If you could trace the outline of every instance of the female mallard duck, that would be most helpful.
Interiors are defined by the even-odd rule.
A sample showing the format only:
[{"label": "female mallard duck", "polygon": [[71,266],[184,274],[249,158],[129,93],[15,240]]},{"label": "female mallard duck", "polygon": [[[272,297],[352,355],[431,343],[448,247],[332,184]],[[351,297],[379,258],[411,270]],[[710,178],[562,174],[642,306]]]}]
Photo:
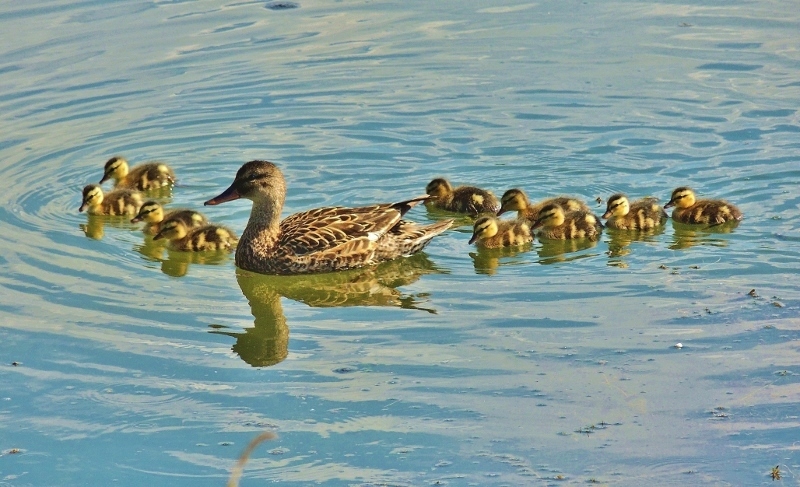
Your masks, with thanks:
[{"label": "female mallard duck", "polygon": [[623,230],[650,230],[659,227],[665,223],[668,217],[665,211],[657,202],[656,198],[644,198],[631,203],[625,195],[620,193],[610,197],[607,202],[607,210],[601,217],[608,220],[606,226],[612,228]]},{"label": "female mallard duck", "polygon": [[230,230],[220,225],[206,225],[195,228],[191,228],[179,218],[172,218],[162,222],[160,231],[154,236],[154,240],[166,239],[170,240],[170,246],[173,250],[200,252],[205,251],[228,250],[237,244],[237,236]]},{"label": "female mallard duck", "polygon": [[697,200],[694,191],[687,187],[679,187],[672,192],[671,199],[663,208],[675,207],[672,216],[673,220],[681,223],[717,225],[731,221],[740,221],[743,217],[742,212],[735,206],[723,200]]},{"label": "female mallard duck", "polygon": [[138,192],[126,189],[115,190],[105,195],[99,185],[93,184],[89,184],[83,188],[82,195],[82,203],[78,211],[82,212],[88,209],[88,213],[92,215],[108,215],[112,216],[129,215],[135,215],[139,210],[142,205],[142,195]]},{"label": "female mallard duck", "polygon": [[568,197],[557,197],[544,200],[535,204],[532,204],[522,189],[513,188],[506,191],[501,198],[501,207],[497,214],[498,216],[508,211],[518,211],[518,219],[524,219],[530,224],[535,223],[542,208],[550,204],[556,204],[562,207],[567,212],[582,210],[587,212],[591,211],[587,205],[582,200]]},{"label": "female mallard duck", "polygon": [[530,228],[527,222],[521,219],[513,220],[500,220],[493,216],[481,216],[475,221],[473,234],[468,244],[476,243],[477,247],[490,248],[497,248],[515,246],[520,246],[532,242],[533,238]]},{"label": "female mallard duck", "polygon": [[206,217],[201,213],[193,210],[185,209],[174,209],[165,213],[163,207],[156,201],[151,200],[144,203],[135,217],[131,219],[131,223],[135,223],[143,221],[147,222],[143,229],[146,234],[154,235],[158,233],[162,222],[171,219],[179,219],[189,228],[199,227],[208,223]]},{"label": "female mallard duck", "polygon": [[594,214],[580,210],[571,212],[566,215],[563,208],[556,204],[550,204],[543,207],[539,213],[539,217],[530,228],[532,229],[542,228],[536,233],[540,238],[562,240],[568,239],[587,238],[591,240],[596,240],[602,228],[602,225]]},{"label": "female mallard duck", "polygon": [[215,205],[240,198],[246,198],[254,201],[250,216],[236,251],[235,265],[243,269],[266,274],[293,274],[334,271],[374,264],[419,251],[427,245],[432,238],[450,227],[452,220],[445,220],[430,225],[422,226],[400,219],[408,210],[429,196],[421,197],[393,204],[381,204],[357,208],[332,207],[315,209],[292,215],[281,221],[280,216],[285,199],[286,185],[281,171],[271,162],[256,160],[245,164],[239,169],[231,186],[218,196],[207,201],[205,205]]},{"label": "female mallard duck", "polygon": [[100,185],[108,179],[115,179],[115,188],[123,188],[134,189],[144,191],[156,189],[173,185],[175,181],[175,176],[173,170],[163,162],[153,162],[137,165],[130,169],[127,160],[119,155],[111,158],[105,163],[104,170],[104,175],[100,181]]},{"label": "female mallard duck", "polygon": [[482,213],[490,213],[494,214],[499,210],[500,205],[496,197],[490,192],[476,187],[468,186],[462,186],[454,188],[445,178],[438,178],[431,181],[426,188],[426,193],[432,198],[428,201],[435,207],[454,212],[465,213],[476,216]]}]

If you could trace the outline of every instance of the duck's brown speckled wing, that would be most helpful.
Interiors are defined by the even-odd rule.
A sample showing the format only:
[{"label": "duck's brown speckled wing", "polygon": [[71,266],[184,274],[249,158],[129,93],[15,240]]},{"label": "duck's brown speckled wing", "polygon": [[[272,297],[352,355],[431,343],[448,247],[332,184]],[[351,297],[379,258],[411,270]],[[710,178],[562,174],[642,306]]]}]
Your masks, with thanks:
[{"label": "duck's brown speckled wing", "polygon": [[365,258],[375,250],[377,241],[400,220],[401,212],[394,205],[386,204],[357,208],[333,207],[316,209],[292,215],[283,220],[280,227],[280,235],[277,246],[287,250],[293,255],[302,256],[318,252],[333,255],[352,257],[356,254],[363,254]]}]

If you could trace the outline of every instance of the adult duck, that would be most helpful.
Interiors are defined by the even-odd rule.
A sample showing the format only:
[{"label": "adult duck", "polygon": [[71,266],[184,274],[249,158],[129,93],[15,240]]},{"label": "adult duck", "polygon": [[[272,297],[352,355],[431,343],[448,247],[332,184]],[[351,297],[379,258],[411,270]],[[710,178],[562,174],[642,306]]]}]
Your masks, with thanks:
[{"label": "adult duck", "polygon": [[231,186],[218,196],[207,201],[204,205],[214,205],[241,198],[250,199],[253,203],[249,220],[236,249],[235,260],[237,266],[243,269],[265,274],[296,274],[337,271],[375,264],[422,250],[432,238],[450,227],[452,220],[446,220],[427,225],[420,225],[400,219],[406,212],[419,203],[428,199],[427,195],[396,203],[375,205],[355,208],[337,207],[323,207],[295,214],[281,220],[281,212],[285,201],[286,185],[284,177],[278,167],[269,161],[255,160],[246,163],[239,169]]}]

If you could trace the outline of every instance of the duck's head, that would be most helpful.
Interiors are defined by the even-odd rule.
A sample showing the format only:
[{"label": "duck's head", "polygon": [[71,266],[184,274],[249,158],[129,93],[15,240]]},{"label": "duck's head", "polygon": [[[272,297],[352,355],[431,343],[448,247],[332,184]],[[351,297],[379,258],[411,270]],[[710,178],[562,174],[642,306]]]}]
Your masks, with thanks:
[{"label": "duck's head", "polygon": [[79,208],[79,212],[84,212],[87,208],[97,206],[101,204],[104,197],[103,192],[99,185],[93,184],[89,184],[84,187],[82,193],[82,203]]},{"label": "duck's head", "polygon": [[541,209],[537,219],[531,227],[532,230],[541,227],[555,227],[563,224],[565,220],[565,214],[563,208],[556,204],[548,204]]},{"label": "duck's head", "polygon": [[100,184],[110,179],[118,180],[127,176],[129,169],[126,159],[120,156],[114,156],[105,163],[103,176],[99,183]]},{"label": "duck's head", "polygon": [[627,197],[623,194],[619,193],[610,197],[607,202],[607,211],[602,216],[603,219],[607,219],[612,216],[617,217],[622,217],[628,214],[630,210],[629,201]]},{"label": "duck's head", "polygon": [[451,185],[446,179],[442,178],[436,178],[431,181],[426,187],[426,193],[430,196],[435,198],[439,198],[447,195],[453,192],[453,189]]},{"label": "duck's head", "polygon": [[278,203],[282,206],[285,199],[286,186],[284,177],[279,169],[273,163],[262,160],[254,160],[244,164],[238,171],[231,186],[219,195],[205,202],[205,205],[216,205],[241,198],[249,199],[255,202],[266,200]]},{"label": "duck's head", "polygon": [[156,201],[151,200],[144,203],[135,217],[131,219],[131,223],[135,223],[145,221],[152,223],[157,223],[162,221],[164,217],[163,207]]},{"label": "duck's head", "polygon": [[530,203],[528,197],[521,189],[514,188],[506,191],[501,198],[501,207],[497,214],[498,216],[508,211],[521,211],[528,207]]},{"label": "duck's head", "polygon": [[188,228],[180,219],[171,218],[162,223],[158,233],[153,238],[153,240],[158,240],[162,239],[173,240],[184,238],[188,232]]},{"label": "duck's head", "polygon": [[490,238],[494,236],[498,233],[498,226],[497,219],[492,216],[480,216],[475,222],[473,226],[473,234],[468,244],[473,244],[475,241]]},{"label": "duck's head", "polygon": [[663,206],[665,209],[674,206],[681,208],[688,208],[695,204],[696,198],[694,191],[687,187],[679,187],[673,191],[669,202]]}]

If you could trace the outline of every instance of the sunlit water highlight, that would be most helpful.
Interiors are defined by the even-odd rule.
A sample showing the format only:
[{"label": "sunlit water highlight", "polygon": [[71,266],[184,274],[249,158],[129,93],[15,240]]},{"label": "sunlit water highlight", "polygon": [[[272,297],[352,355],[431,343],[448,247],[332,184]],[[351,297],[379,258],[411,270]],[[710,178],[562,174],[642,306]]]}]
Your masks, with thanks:
[{"label": "sunlit water highlight", "polygon": [[[796,482],[800,357],[798,351],[800,160],[800,66],[797,45],[800,14],[781,1],[663,4],[642,1],[467,4],[311,1],[292,9],[269,9],[266,2],[27,2],[2,6],[0,193],[0,287],[0,485],[223,485],[238,453],[259,431],[274,430],[280,437],[257,450],[244,472],[243,486],[266,480],[289,485],[586,485],[771,485],[770,469],[779,464],[785,482]],[[597,244],[533,244],[529,249],[480,252],[469,246],[469,221],[433,241],[424,254],[366,270],[307,278],[277,278],[236,271],[228,255],[186,255],[161,248],[123,219],[85,217],[77,212],[82,185],[100,180],[104,160],[119,153],[133,161],[165,160],[179,173],[169,204],[196,208],[226,187],[243,161],[271,159],[285,171],[289,187],[285,214],[317,206],[395,201],[420,194],[433,176],[481,185],[498,193],[519,185],[534,198],[569,193],[593,202],[617,192],[665,199],[680,184],[738,203],[747,217],[737,228],[698,229],[668,222],[664,230],[643,236],[607,231]],[[238,202],[205,209],[211,219],[242,231],[250,205]],[[452,216],[419,207],[408,215],[419,222]]]}]

